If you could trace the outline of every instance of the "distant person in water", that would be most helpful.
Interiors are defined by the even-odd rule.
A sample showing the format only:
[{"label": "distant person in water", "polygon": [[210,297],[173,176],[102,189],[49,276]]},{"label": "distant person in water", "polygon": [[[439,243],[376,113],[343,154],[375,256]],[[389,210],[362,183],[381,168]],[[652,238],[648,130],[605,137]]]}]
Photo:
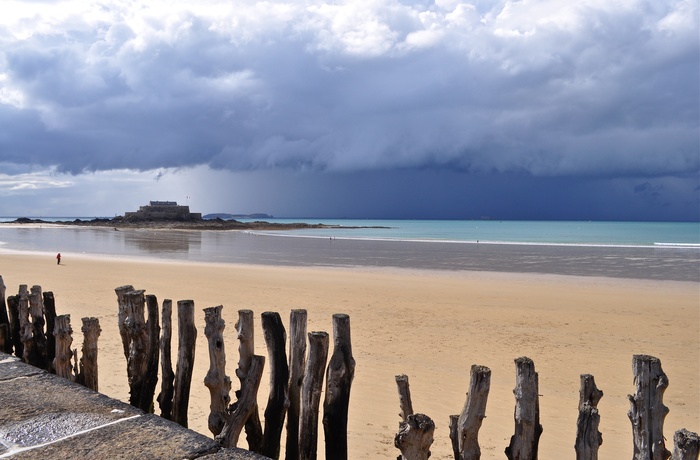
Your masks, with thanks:
[{"label": "distant person in water", "polygon": [[61,255],[59,252],[56,257],[57,261],[57,264],[60,264],[61,260]]}]

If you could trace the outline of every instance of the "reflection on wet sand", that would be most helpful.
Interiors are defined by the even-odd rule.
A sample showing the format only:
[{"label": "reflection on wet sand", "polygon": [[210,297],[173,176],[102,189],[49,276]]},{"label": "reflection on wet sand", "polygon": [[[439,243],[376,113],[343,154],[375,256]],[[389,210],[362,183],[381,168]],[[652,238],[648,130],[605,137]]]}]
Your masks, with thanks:
[{"label": "reflection on wet sand", "polygon": [[135,231],[121,231],[126,246],[131,250],[135,250],[139,252],[161,255],[165,253],[189,254],[190,250],[198,250],[201,246],[201,232],[195,232],[163,231],[159,232],[134,230]]}]

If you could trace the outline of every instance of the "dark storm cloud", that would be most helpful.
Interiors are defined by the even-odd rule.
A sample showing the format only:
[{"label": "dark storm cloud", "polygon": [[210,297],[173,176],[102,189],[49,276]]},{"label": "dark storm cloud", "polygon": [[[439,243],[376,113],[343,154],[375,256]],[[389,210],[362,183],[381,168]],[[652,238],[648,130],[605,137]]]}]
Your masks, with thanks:
[{"label": "dark storm cloud", "polygon": [[37,15],[17,13],[0,22],[0,106],[2,162],[43,165],[78,174],[84,170],[139,169],[201,165],[230,170],[283,169],[337,172],[437,168],[483,173],[522,173],[538,176],[656,177],[697,173],[700,166],[698,147],[698,9],[694,1],[563,2],[405,2],[382,0],[374,2],[327,3],[312,1],[286,4],[241,2],[234,8],[213,0],[191,8],[178,2],[149,2],[149,6],[107,1],[99,8],[72,1],[50,2]]}]

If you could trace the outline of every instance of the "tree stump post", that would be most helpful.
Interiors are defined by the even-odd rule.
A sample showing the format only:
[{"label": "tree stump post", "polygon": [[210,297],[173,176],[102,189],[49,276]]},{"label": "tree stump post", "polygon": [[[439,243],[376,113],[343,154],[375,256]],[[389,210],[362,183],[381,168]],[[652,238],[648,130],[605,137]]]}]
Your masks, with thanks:
[{"label": "tree stump post", "polygon": [[299,425],[301,406],[301,390],[303,381],[306,359],[307,311],[303,309],[296,309],[291,311],[290,318],[290,339],[289,366],[290,370],[289,391],[289,405],[287,419],[287,434],[285,454],[285,460],[298,460],[299,454]]},{"label": "tree stump post", "polygon": [[397,460],[428,460],[431,454],[430,449],[433,442],[433,436],[435,428],[435,424],[429,416],[420,413],[407,415],[407,420],[400,423],[399,431],[395,437],[394,444],[402,453]]},{"label": "tree stump post", "polygon": [[220,434],[226,422],[226,412],[230,402],[231,379],[226,375],[226,358],[223,334],[225,323],[221,315],[223,305],[204,309],[205,317],[205,336],[207,337],[210,363],[209,369],[204,379],[204,383],[210,392],[210,413],[208,419],[208,427],[215,437]]},{"label": "tree stump post", "polygon": [[12,295],[7,298],[8,311],[10,320],[10,334],[12,341],[12,346],[14,350],[15,356],[21,359],[23,358],[23,343],[21,339],[20,313],[19,310],[19,296]]},{"label": "tree stump post", "polygon": [[98,318],[92,317],[86,317],[82,319],[83,344],[82,347],[82,356],[80,359],[80,370],[78,378],[78,382],[95,391],[99,391],[98,384],[98,363],[97,359],[98,353],[98,337],[100,336],[101,330]]},{"label": "tree stump post", "polygon": [[13,351],[13,346],[11,333],[10,318],[8,315],[6,300],[6,287],[2,277],[0,274],[0,350],[11,355]]},{"label": "tree stump post", "polygon": [[239,398],[228,415],[226,422],[220,434],[216,437],[216,441],[220,443],[224,448],[237,447],[239,436],[248,419],[250,418],[254,410],[257,410],[257,394],[262,376],[265,360],[264,356],[255,355],[251,357],[250,364],[247,369],[247,374],[240,393]]},{"label": "tree stump post", "polygon": [[46,323],[44,316],[44,309],[42,292],[42,288],[38,285],[34,285],[30,289],[29,299],[30,311],[32,322],[32,334],[34,346],[34,354],[33,365],[42,369],[47,370],[51,370],[51,365],[48,359],[47,342],[44,327]]},{"label": "tree stump post", "polygon": [[157,398],[161,412],[161,417],[172,420],[172,407],[174,388],[174,374],[172,366],[171,348],[172,330],[172,299],[164,299],[162,307],[162,331],[160,340],[161,362],[161,390]]},{"label": "tree stump post", "polygon": [[691,432],[685,429],[681,429],[674,433],[674,449],[671,460],[698,460],[700,453],[700,437],[697,433]]},{"label": "tree stump post", "polygon": [[173,404],[173,420],[186,428],[188,427],[188,406],[195,355],[195,350],[197,331],[194,322],[194,301],[190,300],[182,300],[177,302],[178,310],[178,358],[176,369]]},{"label": "tree stump post", "polygon": [[[251,365],[254,354],[254,313],[250,310],[244,309],[239,311],[239,318],[235,326],[237,333],[239,357],[238,366],[235,373],[239,380],[241,389],[235,393],[237,398],[240,399],[243,391],[245,382]],[[263,436],[263,431],[259,416],[258,404],[256,400],[254,408],[245,422],[246,439],[250,450],[257,453],[262,452]]]},{"label": "tree stump post", "polygon": [[56,318],[54,334],[56,341],[56,355],[54,365],[57,376],[65,378],[74,382],[74,376],[72,363],[73,353],[71,349],[73,331],[70,322],[70,315],[61,315]]},{"label": "tree stump post", "polygon": [[327,332],[309,332],[308,336],[309,344],[309,354],[304,374],[301,397],[301,411],[299,431],[299,460],[313,460],[317,459],[318,425],[319,407],[328,352],[329,337]]},{"label": "tree stump post", "polygon": [[491,371],[488,367],[477,365],[472,365],[470,371],[470,387],[461,414],[450,418],[451,422],[450,430],[453,448],[456,453],[456,460],[478,460],[482,457],[478,440],[478,434],[484,418],[490,387]]},{"label": "tree stump post", "polygon": [[20,285],[19,290],[19,311],[20,333],[20,339],[22,342],[23,353],[21,357],[24,362],[28,364],[33,364],[35,355],[32,324],[30,320],[29,294],[28,292],[27,285]]},{"label": "tree stump post", "polygon": [[413,409],[408,376],[404,374],[395,376],[399,398],[400,411],[399,415],[403,421],[407,421],[407,417],[414,413]]},{"label": "tree stump post", "polygon": [[122,342],[124,355],[127,360],[129,359],[129,355],[130,339],[125,325],[125,321],[128,316],[126,294],[135,290],[130,284],[115,288],[118,301],[118,327]]},{"label": "tree stump post", "polygon": [[55,372],[53,366],[56,350],[56,342],[54,334],[55,327],[56,313],[55,300],[53,292],[49,291],[43,293],[43,299],[44,311],[46,322],[46,337],[47,359],[51,367],[51,372]]},{"label": "tree stump post", "polygon": [[142,395],[144,388],[144,382],[148,367],[147,353],[148,339],[144,315],[145,299],[143,290],[133,290],[124,294],[126,305],[125,311],[126,315],[123,324],[128,338],[129,350],[127,361],[127,375],[130,388],[130,404],[141,409],[145,412],[149,412],[149,407],[144,407],[142,403]]},{"label": "tree stump post", "polygon": [[600,420],[597,404],[603,395],[603,392],[597,388],[593,376],[589,374],[582,374],[580,377],[580,389],[579,412],[577,423],[577,431],[575,444],[576,460],[597,460],[599,447],[603,443],[602,434],[598,431]]},{"label": "tree stump post", "polygon": [[326,443],[326,458],[341,459],[347,459],[347,430],[349,401],[352,382],[354,378],[355,362],[352,353],[349,314],[333,314],[334,351],[329,361],[326,379],[326,392],[324,402],[324,409],[323,424]]},{"label": "tree stump post", "polygon": [[280,316],[277,312],[265,312],[261,314],[262,326],[270,364],[270,390],[265,413],[265,422],[262,455],[275,459],[279,458],[281,437],[284,421],[289,403],[288,395],[289,375],[289,369],[285,350],[286,344],[286,332]]},{"label": "tree stump post", "polygon": [[539,438],[543,430],[539,422],[538,374],[535,370],[534,362],[526,357],[515,358],[516,372],[516,385],[514,392],[516,403],[514,416],[515,422],[515,433],[511,438],[510,444],[505,450],[506,455],[509,460],[537,460]]},{"label": "tree stump post", "polygon": [[145,295],[147,314],[146,328],[147,338],[145,353],[146,369],[143,378],[143,383],[140,401],[140,407],[149,409],[143,409],[149,413],[154,413],[154,401],[155,391],[158,381],[159,353],[159,337],[160,333],[159,310],[158,302],[156,296],[152,295]]},{"label": "tree stump post", "polygon": [[663,395],[669,383],[668,379],[661,367],[660,359],[646,355],[633,355],[633,369],[636,391],[634,396],[628,395],[630,406],[628,416],[632,424],[634,449],[633,460],[666,460],[672,455],[665,447],[665,440],[663,434],[663,422],[669,410],[663,403]]}]

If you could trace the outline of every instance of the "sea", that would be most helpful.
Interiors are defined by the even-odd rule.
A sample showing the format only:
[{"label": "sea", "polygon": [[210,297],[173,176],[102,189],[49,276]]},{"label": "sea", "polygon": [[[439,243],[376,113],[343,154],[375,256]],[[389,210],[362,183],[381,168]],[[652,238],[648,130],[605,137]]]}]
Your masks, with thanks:
[{"label": "sea", "polygon": [[[311,266],[391,267],[408,269],[493,271],[636,278],[700,282],[700,222],[517,221],[477,220],[361,220],[339,219],[265,219],[269,222],[325,224],[328,228],[269,231],[193,231],[99,228],[70,226],[11,224],[15,217],[0,217],[0,250],[48,253],[61,252],[66,263],[72,253],[227,263]],[[45,221],[89,220],[93,217],[43,217]]]}]

